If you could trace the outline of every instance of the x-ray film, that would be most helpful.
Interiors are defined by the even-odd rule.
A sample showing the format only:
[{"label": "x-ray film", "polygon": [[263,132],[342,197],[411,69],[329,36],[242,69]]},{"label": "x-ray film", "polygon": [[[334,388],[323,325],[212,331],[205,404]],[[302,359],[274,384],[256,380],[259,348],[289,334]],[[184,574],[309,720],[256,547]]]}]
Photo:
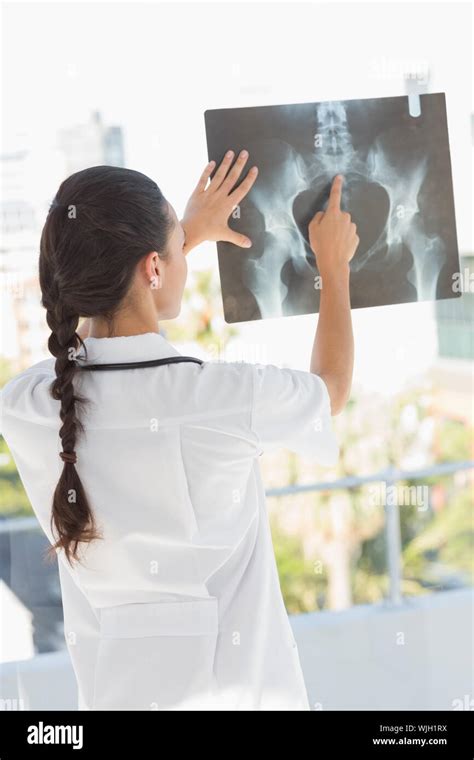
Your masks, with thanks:
[{"label": "x-ray film", "polygon": [[452,285],[459,266],[445,98],[444,93],[419,95],[420,115],[412,115],[408,96],[229,109],[206,110],[205,121],[209,157],[219,165],[227,149],[248,149],[250,154],[245,170],[256,163],[260,173],[251,191],[231,215],[228,225],[252,238],[253,246],[247,250],[226,242],[218,242],[217,247],[225,319],[229,323],[319,312],[321,281],[308,240],[308,224],[315,212],[325,209],[332,180],[337,173],[345,175],[341,207],[350,213],[357,226],[360,243],[351,264],[350,292],[352,308],[451,298],[460,295]]}]

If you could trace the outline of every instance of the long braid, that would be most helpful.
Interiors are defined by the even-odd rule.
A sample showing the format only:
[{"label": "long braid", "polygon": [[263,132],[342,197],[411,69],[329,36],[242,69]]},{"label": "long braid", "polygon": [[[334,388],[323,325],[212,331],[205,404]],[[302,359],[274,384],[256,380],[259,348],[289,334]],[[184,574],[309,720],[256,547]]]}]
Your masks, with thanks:
[{"label": "long braid", "polygon": [[57,549],[64,548],[69,562],[77,558],[77,551],[80,542],[98,538],[95,528],[93,514],[83,487],[75,467],[76,457],[75,447],[78,434],[84,430],[83,425],[78,417],[77,406],[86,403],[85,399],[76,394],[73,381],[77,368],[75,359],[78,343],[84,345],[76,331],[80,319],[57,300],[53,308],[47,308],[46,315],[47,322],[52,332],[48,341],[48,348],[56,359],[55,365],[56,377],[51,387],[51,394],[54,399],[61,401],[60,416],[62,423],[59,434],[62,445],[62,451],[60,455],[64,462],[63,470],[54,494],[50,525],[56,530],[56,543],[48,550],[53,554]]}]

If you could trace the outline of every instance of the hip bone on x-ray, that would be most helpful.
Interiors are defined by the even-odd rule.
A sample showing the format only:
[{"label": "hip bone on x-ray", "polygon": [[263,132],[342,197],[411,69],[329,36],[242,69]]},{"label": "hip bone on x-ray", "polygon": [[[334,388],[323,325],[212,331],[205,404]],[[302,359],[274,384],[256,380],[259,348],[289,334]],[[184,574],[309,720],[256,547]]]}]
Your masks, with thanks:
[{"label": "hip bone on x-ray", "polygon": [[459,295],[453,288],[453,277],[459,268],[446,111],[444,94],[421,94],[418,116],[410,114],[408,96],[301,104],[209,110],[204,113],[209,157],[219,164],[227,150],[249,149],[248,167],[256,164],[260,171],[255,185],[230,217],[229,226],[251,237],[253,246],[246,250],[224,241],[217,244],[225,319],[228,323],[319,312],[321,282],[308,237],[308,224],[317,210],[325,210],[332,179],[340,172],[345,178],[341,204],[357,225],[360,244],[351,263],[350,291],[352,308],[448,298]]}]

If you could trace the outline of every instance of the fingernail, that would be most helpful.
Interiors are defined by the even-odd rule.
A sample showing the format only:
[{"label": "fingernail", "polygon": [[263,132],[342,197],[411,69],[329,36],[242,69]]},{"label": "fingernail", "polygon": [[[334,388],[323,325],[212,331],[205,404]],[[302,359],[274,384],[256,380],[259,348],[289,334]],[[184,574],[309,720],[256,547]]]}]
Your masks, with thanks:
[{"label": "fingernail", "polygon": [[248,248],[251,247],[252,243],[251,240],[247,239],[244,243],[244,247]]},{"label": "fingernail", "polygon": [[253,167],[252,167],[250,171],[253,173],[251,174],[256,174],[258,172],[258,168],[255,166]]},{"label": "fingernail", "polygon": [[248,157],[248,151],[246,150],[242,150],[240,155],[243,159],[244,158]]},{"label": "fingernail", "polygon": [[233,151],[229,150],[226,154],[226,158],[229,158],[233,156]]}]

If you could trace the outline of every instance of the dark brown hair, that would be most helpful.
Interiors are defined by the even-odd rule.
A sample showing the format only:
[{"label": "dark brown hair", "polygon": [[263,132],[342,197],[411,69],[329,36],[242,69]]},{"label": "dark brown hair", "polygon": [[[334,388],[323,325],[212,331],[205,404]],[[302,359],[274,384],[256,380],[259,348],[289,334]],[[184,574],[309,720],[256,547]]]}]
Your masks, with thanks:
[{"label": "dark brown hair", "polygon": [[51,523],[55,543],[48,552],[55,554],[57,549],[63,549],[70,564],[78,558],[78,544],[99,538],[90,504],[78,474],[75,463],[75,450],[78,434],[84,431],[79,415],[79,407],[88,401],[75,392],[74,378],[77,371],[76,352],[82,348],[81,355],[86,355],[86,346],[76,332],[80,317],[101,317],[106,319],[112,329],[114,315],[126,297],[138,262],[151,251],[157,251],[161,258],[166,258],[168,237],[173,224],[166,201],[156,183],[140,172],[111,166],[95,166],[75,173],[62,182],[51,205],[41,236],[39,266],[40,283],[47,322],[51,330],[47,346],[55,358],[56,377],[51,387],[51,396],[61,402],[59,413],[62,423],[59,432],[64,460],[62,472],[53,497]]}]

